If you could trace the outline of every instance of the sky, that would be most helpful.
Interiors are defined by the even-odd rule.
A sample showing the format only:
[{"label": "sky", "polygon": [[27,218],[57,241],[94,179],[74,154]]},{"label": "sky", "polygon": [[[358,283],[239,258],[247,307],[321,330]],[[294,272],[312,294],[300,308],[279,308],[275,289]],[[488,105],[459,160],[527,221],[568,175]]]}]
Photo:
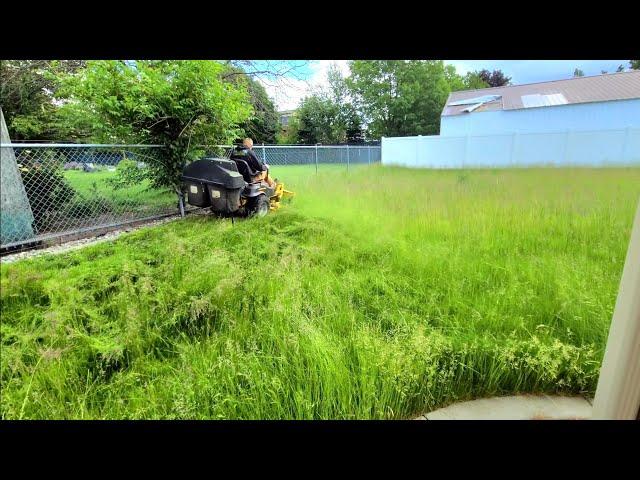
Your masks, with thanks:
[{"label": "sky", "polygon": [[[629,60],[445,60],[445,63],[454,65],[459,74],[463,75],[470,71],[485,69],[491,70],[498,69],[503,71],[507,76],[512,77],[512,84],[532,83],[553,80],[571,78],[575,69],[580,68],[587,76],[601,74],[602,69],[608,72],[615,72],[619,65],[629,68]],[[282,72],[282,76],[272,77],[261,77],[260,79],[279,111],[294,109],[298,106],[299,102],[315,88],[327,85],[327,72],[331,64],[335,63],[345,76],[349,75],[348,60],[311,60],[283,61],[271,60],[253,62],[257,67],[267,69],[275,66],[278,71]]]}]

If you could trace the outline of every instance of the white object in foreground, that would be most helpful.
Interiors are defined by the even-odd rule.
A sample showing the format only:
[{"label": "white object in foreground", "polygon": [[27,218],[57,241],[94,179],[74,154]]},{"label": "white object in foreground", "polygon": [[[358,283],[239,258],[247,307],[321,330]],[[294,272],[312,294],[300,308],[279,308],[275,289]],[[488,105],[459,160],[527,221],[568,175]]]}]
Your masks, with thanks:
[{"label": "white object in foreground", "polygon": [[638,419],[640,415],[640,202],[636,213],[610,330],[595,397],[593,419]]}]

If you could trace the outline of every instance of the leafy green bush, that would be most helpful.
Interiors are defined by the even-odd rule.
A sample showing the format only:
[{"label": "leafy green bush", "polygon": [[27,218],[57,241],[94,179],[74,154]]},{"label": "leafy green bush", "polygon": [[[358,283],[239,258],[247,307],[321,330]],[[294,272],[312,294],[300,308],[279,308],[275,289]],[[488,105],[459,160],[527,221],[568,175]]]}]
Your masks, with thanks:
[{"label": "leafy green bush", "polygon": [[34,164],[29,166],[25,166],[21,169],[23,182],[34,217],[36,228],[39,230],[43,229],[46,225],[48,215],[52,212],[63,209],[65,205],[74,199],[76,193],[72,186],[66,180],[60,167],[54,164]]},{"label": "leafy green bush", "polygon": [[118,163],[116,167],[116,172],[120,173],[134,168],[138,170],[138,165],[136,161],[125,157],[119,162]]},{"label": "leafy green bush", "polygon": [[134,61],[97,60],[88,61],[82,75],[68,75],[62,79],[59,97],[69,99],[60,109],[81,124],[91,123],[97,141],[154,144],[167,146],[146,160],[145,174],[154,188],[167,186],[179,195],[182,169],[187,161],[195,158],[192,145],[226,143],[242,132],[238,125],[248,120],[253,114],[245,81],[233,83],[225,79],[230,72],[228,65],[214,61],[158,61],[146,60]]},{"label": "leafy green bush", "polygon": [[116,175],[112,178],[105,180],[113,189],[120,189],[141,184],[148,176],[148,170],[139,167],[136,161],[125,157],[125,158],[118,163],[116,167]]}]

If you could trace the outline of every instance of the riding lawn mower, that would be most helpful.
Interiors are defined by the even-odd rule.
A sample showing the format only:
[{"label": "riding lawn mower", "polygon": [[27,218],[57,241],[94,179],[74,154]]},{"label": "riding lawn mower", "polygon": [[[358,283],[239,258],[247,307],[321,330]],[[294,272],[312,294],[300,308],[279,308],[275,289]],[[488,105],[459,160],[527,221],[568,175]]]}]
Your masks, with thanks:
[{"label": "riding lawn mower", "polygon": [[275,210],[279,208],[281,199],[295,194],[284,189],[284,184],[276,180],[275,185],[271,186],[264,181],[254,181],[255,176],[262,172],[252,170],[246,161],[238,159],[229,159],[206,157],[190,163],[184,167],[182,176],[183,190],[190,205],[201,207],[211,207],[211,211],[220,216],[264,217],[270,210]]}]

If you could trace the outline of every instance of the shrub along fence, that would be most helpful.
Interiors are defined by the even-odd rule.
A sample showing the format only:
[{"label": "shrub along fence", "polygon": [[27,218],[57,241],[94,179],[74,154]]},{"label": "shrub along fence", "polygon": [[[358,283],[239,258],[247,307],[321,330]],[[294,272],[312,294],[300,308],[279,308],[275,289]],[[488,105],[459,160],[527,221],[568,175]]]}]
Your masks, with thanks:
[{"label": "shrub along fence", "polygon": [[[5,251],[36,242],[59,240],[64,237],[90,235],[99,229],[108,229],[179,213],[178,201],[175,193],[167,189],[152,189],[147,180],[141,179],[147,164],[158,159],[163,147],[154,145],[102,145],[68,144],[2,143],[0,149],[2,156],[2,189],[0,247]],[[256,145],[254,150],[271,165],[307,165],[310,172],[317,171],[319,165],[340,164],[347,166],[380,162],[380,146],[278,146]],[[229,145],[197,146],[203,155],[228,156],[232,150]]]}]

